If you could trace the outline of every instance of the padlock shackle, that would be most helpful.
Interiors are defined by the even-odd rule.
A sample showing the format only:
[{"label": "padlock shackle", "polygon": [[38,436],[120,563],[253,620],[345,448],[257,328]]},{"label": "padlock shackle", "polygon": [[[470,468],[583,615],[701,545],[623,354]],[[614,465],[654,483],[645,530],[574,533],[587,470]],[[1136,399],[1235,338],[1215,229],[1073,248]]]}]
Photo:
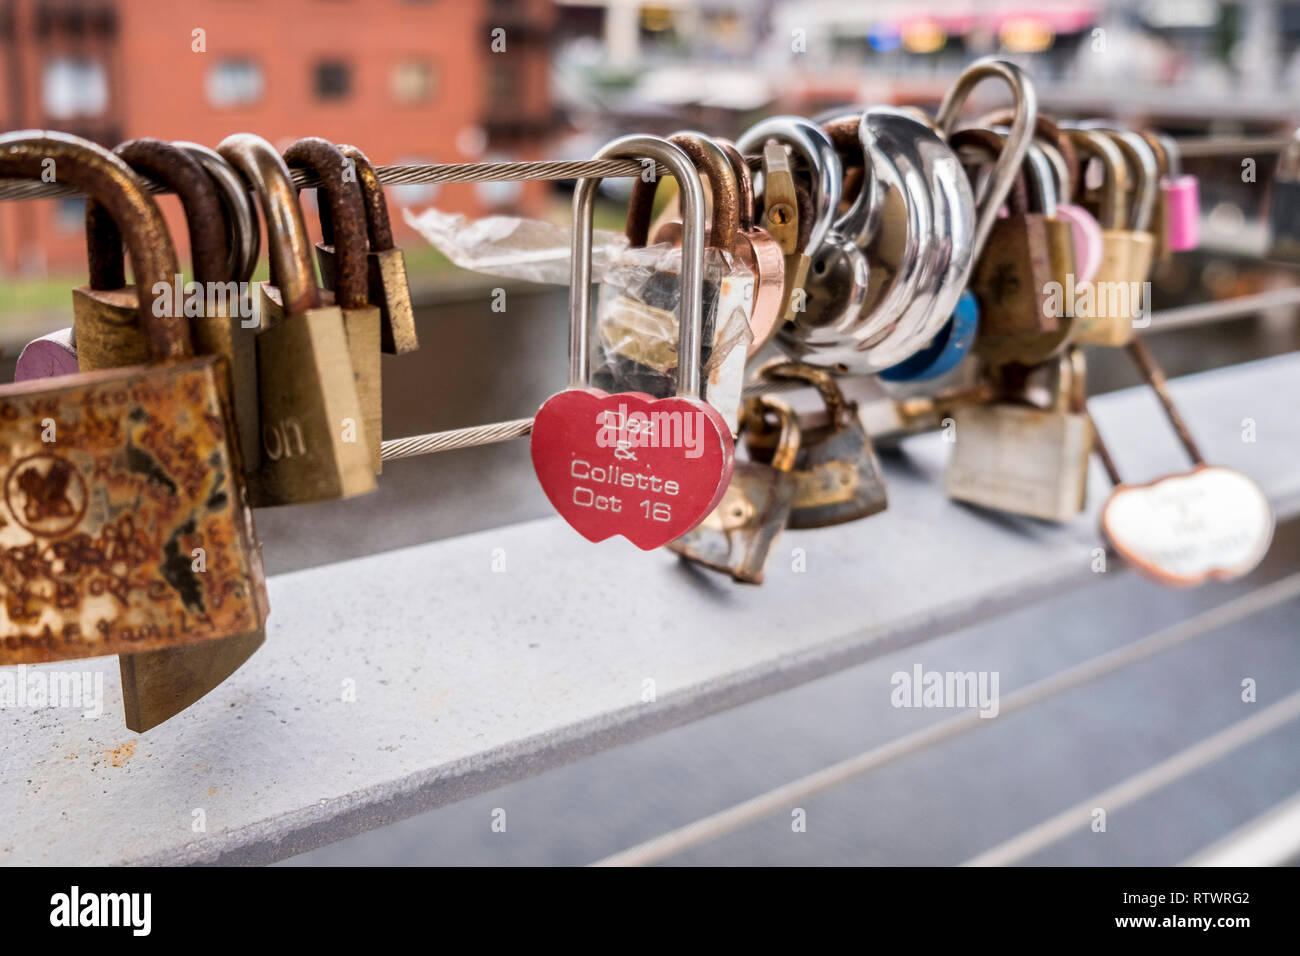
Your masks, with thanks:
[{"label": "padlock shackle", "polygon": [[[697,131],[682,131],[668,136],[668,141],[682,149],[691,160],[698,174],[709,182],[712,199],[712,215],[706,247],[731,252],[735,251],[739,220],[739,186],[733,169],[725,153],[712,139]],[[654,197],[658,184],[638,177],[634,183],[629,203],[624,233],[632,247],[637,248],[648,245]]]},{"label": "padlock shackle", "polygon": [[259,262],[261,239],[259,223],[249,195],[247,185],[237,172],[214,150],[201,144],[187,141],[173,141],[172,145],[184,150],[197,161],[214,183],[222,207],[226,230],[229,257],[225,272],[233,281],[244,282],[251,278]]},{"label": "padlock shackle", "polygon": [[817,368],[798,362],[778,360],[763,367],[760,374],[764,377],[775,380],[800,381],[815,387],[819,393],[826,407],[829,420],[836,425],[842,426],[848,424],[856,413],[857,407],[855,403],[846,399],[834,375],[828,370]]},{"label": "padlock shackle", "polygon": [[1102,201],[1098,217],[1099,223],[1104,230],[1127,230],[1127,164],[1117,145],[1107,136],[1095,129],[1071,128],[1070,134],[1081,153],[1098,159],[1102,164],[1105,174],[1102,190]]},{"label": "padlock shackle", "polygon": [[1029,77],[1015,64],[991,56],[976,61],[966,68],[947,92],[936,114],[935,126],[945,138],[951,136],[961,109],[972,90],[986,78],[1002,79],[1011,88],[1014,113],[1006,145],[980,195],[975,196],[977,215],[973,239],[973,249],[978,259],[997,220],[999,211],[1006,199],[1020,170],[1037,125],[1038,109],[1036,89]]},{"label": "padlock shackle", "polygon": [[[1040,112],[1035,123],[1035,140],[1052,146],[1060,157],[1061,184],[1058,190],[1061,202],[1068,202],[1075,193],[1080,176],[1078,155],[1067,131],[1050,116]],[[1001,133],[1008,132],[1014,117],[1014,110],[1003,107],[985,114],[976,120],[976,125],[993,129]]]},{"label": "padlock shackle", "polygon": [[[321,180],[317,203],[323,221],[327,214],[331,224],[336,253],[335,280],[335,302],[342,309],[360,309],[369,305],[369,270],[364,206],[361,188],[349,171],[354,168],[340,149],[326,140],[318,137],[305,137],[294,142],[283,153],[287,167],[312,170]],[[319,202],[320,192],[324,193],[325,203]]]},{"label": "padlock shackle", "polygon": [[811,257],[821,247],[838,222],[836,216],[840,203],[843,180],[843,168],[833,142],[817,125],[803,118],[794,116],[775,116],[763,120],[746,130],[735,143],[741,153],[760,152],[768,140],[775,140],[790,147],[811,171],[813,209],[812,226],[801,252]]},{"label": "padlock shackle", "polygon": [[1129,229],[1138,232],[1148,232],[1157,203],[1159,188],[1159,171],[1154,149],[1140,136],[1132,131],[1112,129],[1104,132],[1115,142],[1123,156],[1133,182],[1133,199],[1130,206]]},{"label": "padlock shackle", "polygon": [[78,187],[97,202],[110,215],[125,238],[138,290],[137,314],[148,341],[152,358],[159,362],[184,360],[193,354],[188,322],[183,315],[154,315],[154,286],[161,282],[170,289],[179,270],[174,244],[155,200],[140,185],[134,173],[122,159],[90,141],[64,133],[40,130],[24,130],[0,134],[0,175],[18,178],[40,179],[52,170],[58,182]]},{"label": "padlock shackle", "polygon": [[[702,185],[689,157],[680,148],[657,136],[631,135],[613,140],[596,153],[593,159],[650,159],[665,166],[678,182],[683,223],[681,253],[677,396],[700,400],[703,316],[704,198]],[[583,388],[589,385],[591,364],[590,337],[594,200],[601,178],[583,178],[576,185],[572,209],[573,246],[570,288],[570,388]]]},{"label": "padlock shackle", "polygon": [[[199,283],[225,282],[233,278],[228,272],[230,255],[225,231],[213,229],[212,224],[223,217],[217,188],[197,160],[180,148],[158,139],[141,138],[122,142],[113,150],[137,173],[162,183],[178,195],[186,218],[194,280]],[[88,200],[86,216],[90,266],[90,288],[98,290],[121,288],[125,283],[121,267],[123,255],[122,239],[111,216],[102,215],[97,200]]]},{"label": "padlock shackle", "polygon": [[752,172],[744,157],[731,141],[715,137],[714,142],[721,148],[732,168],[737,184],[738,227],[739,233],[749,233],[755,230],[755,199]]},{"label": "padlock shackle", "polygon": [[[358,147],[348,144],[335,144],[345,157],[353,163],[357,182],[361,189],[364,206],[367,235],[370,252],[391,252],[395,247],[389,213],[382,184],[374,167],[368,158]],[[334,244],[332,222],[326,206],[320,208],[320,220],[323,242],[330,245]]]},{"label": "padlock shackle", "polygon": [[756,419],[761,423],[765,423],[766,415],[770,413],[779,421],[779,430],[774,451],[768,464],[781,472],[793,472],[802,444],[802,432],[797,415],[789,404],[774,396],[758,395],[746,399],[744,411],[740,423],[740,432],[746,431],[748,424]]},{"label": "padlock shackle", "polygon": [[217,147],[218,153],[238,171],[251,186],[257,198],[267,230],[268,258],[280,293],[285,315],[301,314],[319,306],[320,294],[315,282],[310,243],[303,216],[288,168],[279,153],[264,139],[251,133],[236,133],[225,138]]}]

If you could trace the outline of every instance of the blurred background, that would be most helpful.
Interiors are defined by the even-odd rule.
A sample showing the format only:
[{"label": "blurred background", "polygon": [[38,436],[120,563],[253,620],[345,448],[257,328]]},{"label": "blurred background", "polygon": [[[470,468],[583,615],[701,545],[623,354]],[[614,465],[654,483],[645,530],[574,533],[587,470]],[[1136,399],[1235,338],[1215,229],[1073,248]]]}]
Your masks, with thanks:
[{"label": "blurred background", "polygon": [[[110,146],[140,135],[215,144],[232,131],[254,131],[281,147],[306,134],[358,145],[376,164],[584,158],[624,132],[668,133],[689,126],[732,137],[764,115],[850,104],[913,104],[932,109],[967,62],[993,52],[1021,64],[1037,82],[1042,109],[1069,118],[1101,117],[1184,136],[1287,136],[1300,122],[1300,2],[1192,0],[908,0],[904,2],[742,0],[279,0],[275,4],[235,0],[5,0],[0,3],[0,105],[8,129],[51,127]],[[885,696],[860,692],[894,667],[887,659],[426,816],[309,854],[300,862],[583,862],[863,748],[862,725],[886,734],[898,712],[857,713]],[[389,200],[415,297],[422,349],[412,356],[384,357],[385,438],[529,415],[566,379],[567,290],[470,275],[450,265],[402,221],[402,209],[514,215],[567,221],[571,182],[390,187]],[[790,844],[754,831],[682,862],[957,862],[980,842],[947,804],[989,766],[1103,717],[1120,734],[1174,708],[1217,651],[1186,649],[1182,670],[1154,667],[1100,691],[1083,716],[1073,704],[1001,727],[981,749],[948,750],[823,798],[842,824],[831,842]],[[354,501],[257,512],[269,574],[313,566],[548,514],[522,441],[388,464],[377,493]],[[1202,247],[1161,266],[1153,280],[1156,310],[1297,285],[1295,269],[1264,261],[1263,211],[1277,152],[1260,151],[1256,178],[1244,178],[1241,153],[1189,158],[1184,166],[1201,177]],[[1225,595],[1176,594],[1125,577],[937,645],[931,667],[983,647],[1010,677],[1071,663],[1071,647],[1096,651],[1186,616]],[[82,199],[0,203],[0,370],[6,382],[25,341],[71,323],[71,288],[87,280]],[[1150,843],[1128,848],[1063,845],[1049,862],[1173,862],[1300,788],[1296,734],[1258,744],[1231,773],[1247,784],[1225,793],[1214,778],[1189,781],[1177,797],[1202,808],[1173,829],[1158,806],[1149,810]],[[1151,335],[1151,346],[1171,376],[1288,351],[1300,345],[1296,307],[1280,306],[1227,321]],[[1181,731],[1131,735],[1123,754],[1098,745],[1094,767],[1058,768],[1054,779],[980,812],[1036,819],[1063,803],[1070,779],[1148,765]],[[1286,685],[1300,680],[1290,643],[1300,626],[1294,604],[1241,626],[1234,645]],[[464,823],[508,796],[546,826],[496,841]],[[1125,356],[1092,350],[1089,388],[1094,394],[1138,383]],[[1283,528],[1263,577],[1275,577],[1300,565],[1298,536]],[[1061,635],[1060,660],[1027,656],[1035,635]],[[177,200],[160,198],[184,260],[188,244]],[[600,221],[617,229],[623,215],[613,188]],[[978,90],[978,105],[997,105],[1005,92],[992,83]],[[507,311],[492,310],[490,290],[506,286]],[[315,198],[303,194],[313,232]]]}]

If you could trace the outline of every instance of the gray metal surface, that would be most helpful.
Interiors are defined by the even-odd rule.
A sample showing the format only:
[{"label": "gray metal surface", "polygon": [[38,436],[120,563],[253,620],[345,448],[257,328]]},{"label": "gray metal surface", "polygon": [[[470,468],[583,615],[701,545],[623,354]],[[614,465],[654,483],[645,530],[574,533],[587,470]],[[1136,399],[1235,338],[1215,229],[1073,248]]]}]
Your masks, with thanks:
[{"label": "gray metal surface", "polygon": [[[766,586],[748,590],[618,542],[593,547],[552,518],[278,576],[272,580],[269,643],[244,669],[197,706],[139,739],[121,728],[114,660],[85,663],[108,671],[106,716],[91,722],[73,710],[0,711],[0,859],[7,863],[262,862],[278,859],[790,686],[1097,578],[1089,569],[1096,541],[1092,514],[1062,528],[979,512],[944,500],[940,481],[948,449],[936,435],[906,442],[902,456],[886,459],[892,507],[869,522],[782,537],[774,553]],[[1177,381],[1173,389],[1210,460],[1241,467],[1261,482],[1285,515],[1300,502],[1300,424],[1293,415],[1300,386],[1300,357],[1288,356]],[[1139,391],[1099,398],[1094,413],[1124,471],[1136,482],[1183,465],[1151,394]],[[1104,497],[1105,481],[1098,470],[1089,506],[1094,513]],[[1242,419],[1255,420],[1257,442],[1242,442]],[[802,549],[807,571],[792,571],[792,549]],[[349,681],[355,682],[356,702],[342,700]],[[647,680],[654,681],[655,701],[646,703]],[[200,809],[206,830],[194,832]]]}]

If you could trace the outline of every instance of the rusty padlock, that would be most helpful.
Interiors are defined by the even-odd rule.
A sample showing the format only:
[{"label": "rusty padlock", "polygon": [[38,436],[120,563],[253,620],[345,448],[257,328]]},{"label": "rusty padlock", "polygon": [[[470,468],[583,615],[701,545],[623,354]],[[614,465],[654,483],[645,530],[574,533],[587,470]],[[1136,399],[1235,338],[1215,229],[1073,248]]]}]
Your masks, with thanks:
[{"label": "rusty padlock", "polygon": [[[419,345],[403,252],[394,243],[390,219],[382,185],[372,164],[361,150],[350,144],[338,144],[338,148],[351,164],[362,193],[369,247],[367,252],[369,300],[380,307],[382,351],[389,354],[404,354],[418,350]],[[320,208],[322,242],[315,245],[323,284],[327,290],[334,291],[336,260],[332,222],[326,206]]]},{"label": "rusty padlock", "polygon": [[670,550],[695,563],[727,574],[740,583],[762,584],[767,556],[774,541],[787,522],[799,484],[793,473],[801,443],[801,433],[797,416],[787,404],[773,397],[757,396],[746,400],[740,427],[742,433],[751,428],[767,429],[767,419],[776,419],[777,443],[769,462],[736,461],[731,479],[722,499],[712,512],[696,527],[667,545]]},{"label": "rusty padlock", "polygon": [[359,185],[348,178],[348,160],[339,148],[321,138],[309,137],[298,140],[285,150],[284,159],[290,168],[310,169],[320,177],[326,202],[317,202],[322,222],[329,222],[331,237],[336,245],[333,274],[335,289],[322,293],[322,305],[336,304],[341,310],[373,469],[377,475],[382,471],[381,445],[382,433],[381,308],[370,301],[366,247],[364,203]]},{"label": "rusty padlock", "polygon": [[308,237],[294,186],[285,162],[268,142],[252,134],[238,133],[224,139],[217,150],[251,185],[259,200],[268,229],[268,251],[277,287],[263,282],[260,292],[262,323],[256,342],[262,445],[260,462],[250,463],[249,490],[255,507],[339,499],[373,491],[377,487],[341,311],[337,305],[324,305],[315,282]]},{"label": "rusty padlock", "polygon": [[130,654],[247,635],[261,630],[268,610],[260,553],[240,471],[222,357],[193,357],[188,324],[155,298],[154,288],[171,285],[177,270],[176,255],[159,210],[123,161],[98,146],[67,134],[27,131],[0,135],[0,175],[37,178],[53,158],[60,182],[76,185],[89,194],[123,234],[141,290],[135,316],[150,350],[149,364],[0,387],[0,469],[7,492],[0,501],[0,663],[31,663],[120,653]]},{"label": "rusty padlock", "polygon": [[[800,418],[801,444],[793,472],[796,482],[796,491],[787,526],[793,529],[825,527],[863,518],[884,510],[887,505],[886,489],[877,454],[858,414],[857,404],[845,398],[832,373],[795,362],[780,362],[762,367],[762,375],[769,379],[798,381],[816,387],[824,403],[825,412]],[[745,434],[746,446],[752,460],[772,464],[780,444],[780,428],[758,427],[755,421]]]}]

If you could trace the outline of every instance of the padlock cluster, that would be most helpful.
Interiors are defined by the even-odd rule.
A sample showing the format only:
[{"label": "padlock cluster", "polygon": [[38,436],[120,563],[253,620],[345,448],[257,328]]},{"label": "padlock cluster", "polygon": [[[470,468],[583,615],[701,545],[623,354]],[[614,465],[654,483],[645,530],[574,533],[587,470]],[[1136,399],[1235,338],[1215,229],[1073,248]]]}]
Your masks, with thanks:
[{"label": "padlock cluster", "polygon": [[[1157,580],[1180,586],[1244,574],[1264,557],[1274,526],[1269,500],[1246,475],[1204,462],[1137,331],[1149,313],[1149,274],[1157,260],[1198,245],[1197,181],[1182,172],[1176,143],[1165,134],[1050,118],[1039,111],[1032,81],[1012,63],[985,58],[964,71],[932,117],[918,108],[884,106],[764,119],[732,142],[699,132],[619,138],[593,158],[655,160],[679,185],[676,202],[652,223],[655,181],[636,182],[625,229],[633,248],[659,243],[668,252],[638,289],[613,296],[592,319],[592,214],[599,179],[580,179],[574,196],[569,386],[546,401],[532,422],[531,454],[539,482],[560,515],[592,542],[618,535],[757,585],[777,534],[864,519],[887,508],[886,486],[871,438],[841,378],[875,374],[913,430],[945,424],[955,438],[946,489],[951,499],[1031,518],[1065,522],[1084,510],[1090,457],[1097,450],[1115,486],[1101,517],[1110,547]],[[418,348],[402,253],[394,247],[379,176],[360,149],[309,137],[278,153],[258,136],[236,133],[211,150],[197,144],[134,140],[110,152],[63,133],[23,132],[0,136],[0,175],[35,178],[53,157],[61,180],[89,194],[90,283],[74,292],[74,329],[30,345],[19,362],[18,384],[0,390],[4,462],[1,664],[120,653],[129,727],[143,731],[189,705],[230,674],[262,643],[268,604],[251,507],[325,501],[371,492],[382,467],[380,357]],[[1124,484],[1088,413],[1084,345],[1126,348],[1158,395],[1194,467],[1147,485]],[[182,293],[173,242],[138,174],[167,185],[184,203],[200,298]],[[291,168],[314,171],[322,184],[319,289]],[[958,117],[971,89],[988,78],[1007,86],[1011,105],[964,124]],[[775,392],[792,384],[816,390],[820,411],[801,415]],[[258,207],[267,230],[271,281],[244,292],[260,255]],[[1295,192],[1273,194],[1294,226]],[[1286,160],[1300,172],[1300,139]],[[124,282],[124,245],[136,283]]]}]

